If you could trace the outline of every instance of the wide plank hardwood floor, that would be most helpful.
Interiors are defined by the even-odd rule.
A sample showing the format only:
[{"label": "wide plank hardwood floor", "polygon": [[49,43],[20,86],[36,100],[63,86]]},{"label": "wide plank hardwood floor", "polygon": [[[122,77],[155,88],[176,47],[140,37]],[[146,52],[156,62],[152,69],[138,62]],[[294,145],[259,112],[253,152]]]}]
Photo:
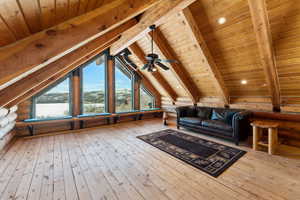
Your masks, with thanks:
[{"label": "wide plank hardwood floor", "polygon": [[[243,145],[238,147],[249,152],[216,179],[136,138],[136,136],[168,128],[175,128],[174,126],[168,127],[163,126],[160,119],[153,119],[140,121],[123,123],[80,132],[24,139],[19,139],[1,156],[0,165],[0,199],[37,199],[74,200],[78,199],[85,200],[93,199],[129,200],[139,199],[156,200],[162,199],[189,200],[207,200],[214,199],[231,200],[266,199],[275,200],[300,200],[300,160],[277,155],[271,156],[264,152],[255,152]],[[182,130],[187,133],[229,145],[230,143]]]}]

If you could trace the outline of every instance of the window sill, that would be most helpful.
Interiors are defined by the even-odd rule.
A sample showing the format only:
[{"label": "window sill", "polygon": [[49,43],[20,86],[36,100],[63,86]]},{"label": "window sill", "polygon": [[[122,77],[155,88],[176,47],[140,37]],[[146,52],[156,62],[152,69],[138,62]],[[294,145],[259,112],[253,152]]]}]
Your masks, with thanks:
[{"label": "window sill", "polygon": [[71,119],[74,117],[70,116],[66,116],[64,117],[46,118],[41,119],[35,118],[27,119],[23,121],[25,122],[40,122],[47,121],[60,120]]},{"label": "window sill", "polygon": [[108,116],[112,114],[110,113],[97,113],[95,114],[85,114],[77,115],[78,118],[90,117],[99,116]]}]

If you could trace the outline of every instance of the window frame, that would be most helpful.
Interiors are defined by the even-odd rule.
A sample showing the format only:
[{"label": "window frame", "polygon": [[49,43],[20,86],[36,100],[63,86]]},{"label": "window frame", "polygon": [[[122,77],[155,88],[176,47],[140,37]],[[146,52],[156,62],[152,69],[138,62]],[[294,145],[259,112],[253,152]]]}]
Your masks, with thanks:
[{"label": "window frame", "polygon": [[73,116],[73,94],[72,79],[73,77],[72,72],[70,72],[64,77],[58,80],[52,85],[34,95],[31,99],[31,107],[30,118],[33,119],[38,119],[36,116],[36,108],[37,98],[42,95],[46,93],[64,81],[69,78],[69,82],[68,80],[69,86],[69,97],[68,101],[69,105],[69,115],[58,117],[54,117],[44,118],[43,120],[61,119],[62,118],[66,117]]},{"label": "window frame", "polygon": [[[153,106],[151,107],[154,107],[150,109],[155,109],[156,107],[156,100],[154,95],[142,84],[140,84],[140,90],[142,90],[147,94],[152,97],[153,100],[152,101]],[[141,104],[141,92],[139,96],[140,106]],[[140,108],[141,112],[142,111],[146,109],[141,109],[141,105]]]},{"label": "window frame", "polygon": [[[108,77],[107,70],[108,62],[108,58],[109,54],[107,50],[105,50],[105,51],[95,56],[88,61],[83,64],[79,67],[80,85],[80,114],[83,115],[89,115],[93,116],[94,115],[103,114],[108,112],[108,90],[108,83],[107,85]],[[100,113],[86,114],[83,113],[83,99],[84,95],[83,88],[83,70],[86,66],[87,68],[89,64],[95,61],[98,58],[102,56],[105,56],[104,61],[104,108],[104,112]]]},{"label": "window frame", "polygon": [[[135,111],[134,106],[134,92],[135,94],[134,87],[134,82],[135,76],[133,72],[129,69],[127,67],[120,58],[116,57],[115,58],[115,74],[116,72],[116,68],[117,68],[126,76],[130,79],[131,83],[131,110],[127,111],[125,111],[117,112],[117,100],[116,83],[116,77],[114,82],[115,98],[115,113],[118,113],[131,112]],[[117,65],[117,61],[121,67],[119,68]]]}]

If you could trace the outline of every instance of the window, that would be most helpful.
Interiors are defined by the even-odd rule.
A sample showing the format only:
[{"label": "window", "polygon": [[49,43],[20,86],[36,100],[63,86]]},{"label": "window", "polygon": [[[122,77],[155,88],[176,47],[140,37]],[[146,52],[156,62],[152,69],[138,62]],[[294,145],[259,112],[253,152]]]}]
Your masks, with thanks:
[{"label": "window", "polygon": [[70,101],[71,100],[70,93],[71,95],[70,88],[70,76],[68,76],[68,77],[61,81],[56,85],[55,86],[45,90],[44,92],[33,97],[33,108],[32,117],[37,119],[54,118],[58,118],[66,116],[70,116],[71,111],[70,106],[71,106]]},{"label": "window", "polygon": [[106,80],[105,76],[106,72],[106,68],[105,55],[101,55],[103,56],[98,57],[92,61],[86,64],[82,69],[82,114],[90,114],[103,113],[106,111],[105,84]]},{"label": "window", "polygon": [[116,105],[116,112],[125,112],[130,111],[133,109],[132,92],[132,77],[131,73],[116,60],[115,77],[115,85]]},{"label": "window", "polygon": [[151,93],[146,90],[142,85],[140,88],[140,108],[141,110],[145,110],[154,108],[154,98],[151,94]]}]

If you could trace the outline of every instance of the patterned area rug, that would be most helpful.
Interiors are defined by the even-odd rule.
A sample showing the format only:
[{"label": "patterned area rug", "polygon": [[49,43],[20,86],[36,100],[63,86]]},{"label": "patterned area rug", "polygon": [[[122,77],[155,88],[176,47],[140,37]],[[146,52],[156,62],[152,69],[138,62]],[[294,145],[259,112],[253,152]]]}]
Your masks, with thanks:
[{"label": "patterned area rug", "polygon": [[160,131],[149,134],[136,137],[150,144],[159,149],[166,152],[199,169],[209,174],[214,177],[218,176],[228,168],[235,162],[245,154],[246,152],[238,149],[206,140],[193,136],[182,133],[171,129]]}]

